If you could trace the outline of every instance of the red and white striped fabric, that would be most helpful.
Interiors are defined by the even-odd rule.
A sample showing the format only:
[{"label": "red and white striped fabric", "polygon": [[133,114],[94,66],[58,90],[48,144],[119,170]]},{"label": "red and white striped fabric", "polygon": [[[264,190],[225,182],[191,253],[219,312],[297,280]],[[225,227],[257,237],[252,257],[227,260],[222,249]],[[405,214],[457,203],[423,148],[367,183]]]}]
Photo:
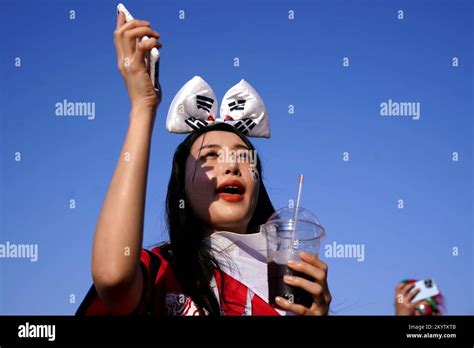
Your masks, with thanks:
[{"label": "red and white striped fabric", "polygon": [[[266,316],[285,315],[284,311],[277,310],[268,304],[266,253],[266,247],[261,234],[247,235],[240,235],[228,232],[216,232],[208,239],[215,252],[215,256],[220,263],[224,272],[220,273],[216,271],[210,285],[219,301],[222,315],[240,316],[245,315]],[[161,246],[154,248],[150,251],[143,249],[141,255],[140,263],[144,276],[144,290],[138,307],[130,314],[139,315],[195,316],[200,314],[196,306],[191,299],[182,292],[174,273],[170,260],[169,248]],[[93,285],[75,315],[109,315],[110,311],[98,295]],[[224,292],[221,286],[224,282]]]}]

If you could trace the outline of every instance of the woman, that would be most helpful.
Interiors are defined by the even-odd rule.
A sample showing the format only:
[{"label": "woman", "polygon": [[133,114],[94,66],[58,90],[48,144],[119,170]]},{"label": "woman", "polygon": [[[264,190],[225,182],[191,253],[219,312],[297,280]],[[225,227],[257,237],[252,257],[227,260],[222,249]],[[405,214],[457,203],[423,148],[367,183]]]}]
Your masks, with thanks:
[{"label": "woman", "polygon": [[[327,265],[312,254],[301,254],[301,261],[288,265],[294,270],[304,273],[310,280],[295,276],[284,279],[287,284],[304,289],[313,295],[314,300],[310,308],[279,298],[275,299],[280,308],[271,308],[265,295],[266,278],[254,276],[267,270],[262,249],[263,236],[258,231],[258,226],[265,223],[274,210],[262,181],[262,169],[258,158],[255,171],[247,156],[254,148],[245,135],[231,125],[223,123],[196,129],[179,145],[174,156],[167,197],[167,219],[170,242],[148,251],[142,248],[142,241],[146,186],[151,138],[157,108],[161,101],[154,89],[146,69],[145,54],[154,47],[162,47],[158,41],[159,33],[151,29],[149,22],[134,20],[126,23],[123,13],[119,13],[114,37],[119,69],[127,87],[131,103],[130,124],[115,172],[104,202],[96,228],[93,247],[92,270],[94,284],[76,314],[114,314],[118,315],[139,314],[166,315],[278,315],[288,312],[300,315],[327,315],[331,298],[326,281]],[[219,152],[224,149],[243,150],[241,160],[222,161]],[[151,39],[138,43],[138,39],[146,35]],[[235,274],[233,265],[241,265]]]}]

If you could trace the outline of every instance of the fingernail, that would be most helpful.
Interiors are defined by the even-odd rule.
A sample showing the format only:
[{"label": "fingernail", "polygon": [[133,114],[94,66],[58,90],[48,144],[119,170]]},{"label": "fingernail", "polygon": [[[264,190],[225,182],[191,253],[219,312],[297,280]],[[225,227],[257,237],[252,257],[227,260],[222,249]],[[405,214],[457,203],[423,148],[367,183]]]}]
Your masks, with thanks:
[{"label": "fingernail", "polygon": [[286,301],[286,300],[279,296],[278,296],[275,298],[276,302],[282,303],[285,303]]},{"label": "fingernail", "polygon": [[289,261],[288,259],[288,264],[291,265],[296,265],[296,261],[291,259]]},{"label": "fingernail", "polygon": [[295,280],[294,279],[294,277],[293,276],[285,275],[284,278],[284,280],[291,281]]}]

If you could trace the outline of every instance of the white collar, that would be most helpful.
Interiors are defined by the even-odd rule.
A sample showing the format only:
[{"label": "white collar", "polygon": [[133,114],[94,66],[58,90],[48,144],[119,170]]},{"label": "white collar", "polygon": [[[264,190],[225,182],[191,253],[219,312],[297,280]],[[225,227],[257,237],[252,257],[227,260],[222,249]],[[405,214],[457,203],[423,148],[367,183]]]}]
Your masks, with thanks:
[{"label": "white collar", "polygon": [[[210,235],[207,239],[210,243],[212,254],[219,263],[220,269],[240,282],[261,298],[268,303],[268,280],[267,257],[267,242],[265,237],[262,233],[242,234],[226,231],[217,231]],[[281,315],[285,315],[286,311],[275,309]]]},{"label": "white collar", "polygon": [[218,262],[221,269],[226,273],[246,286],[266,301],[268,301],[268,284],[266,240],[262,233],[242,234],[225,231],[219,231],[212,234],[208,237],[211,248],[211,252]]},{"label": "white collar", "polygon": [[267,246],[265,236],[261,233],[243,234],[226,231],[217,231],[210,235],[209,239],[212,247],[218,251],[224,251],[229,248],[228,252],[234,252],[238,249],[240,255],[245,255],[254,258],[258,261],[266,263],[267,261]]}]

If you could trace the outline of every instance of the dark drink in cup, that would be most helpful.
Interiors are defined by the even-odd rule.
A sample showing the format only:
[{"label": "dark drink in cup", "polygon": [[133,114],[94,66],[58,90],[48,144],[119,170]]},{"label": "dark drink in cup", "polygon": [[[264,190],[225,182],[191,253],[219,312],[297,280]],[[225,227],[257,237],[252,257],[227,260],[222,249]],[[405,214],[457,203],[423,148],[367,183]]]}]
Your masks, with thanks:
[{"label": "dark drink in cup", "polygon": [[302,273],[291,270],[286,264],[278,264],[274,262],[269,262],[268,267],[269,300],[271,305],[276,306],[275,297],[280,296],[293,303],[297,303],[309,308],[312,304],[313,300],[312,295],[300,288],[287,285],[282,278],[286,275],[296,276],[311,280],[311,278]]},{"label": "dark drink in cup", "polygon": [[293,303],[300,304],[309,308],[313,302],[313,296],[301,288],[288,285],[284,282],[284,276],[287,275],[295,276],[307,279],[314,282],[315,280],[303,273],[294,271],[288,267],[287,261],[291,259],[299,260],[299,252],[304,251],[318,256],[319,252],[320,241],[325,235],[324,229],[314,215],[306,209],[300,207],[298,210],[296,227],[295,231],[294,217],[295,215],[294,209],[288,208],[281,209],[274,213],[267,222],[261,227],[261,231],[265,234],[267,241],[269,302],[272,306],[277,306],[275,302],[275,297],[280,296]]}]

